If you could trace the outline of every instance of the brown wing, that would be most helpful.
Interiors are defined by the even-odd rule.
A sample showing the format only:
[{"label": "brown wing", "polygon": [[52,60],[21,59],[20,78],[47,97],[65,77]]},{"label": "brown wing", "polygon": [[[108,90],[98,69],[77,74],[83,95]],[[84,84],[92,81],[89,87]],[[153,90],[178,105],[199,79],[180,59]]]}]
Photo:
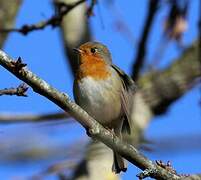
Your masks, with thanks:
[{"label": "brown wing", "polygon": [[136,86],[133,80],[124,72],[116,66],[114,65],[111,66],[117,71],[117,72],[120,76],[123,84],[122,92],[121,93],[121,102],[123,110],[125,114],[124,120],[123,122],[122,131],[130,134],[131,122],[131,111],[133,103],[133,95],[136,89]]}]

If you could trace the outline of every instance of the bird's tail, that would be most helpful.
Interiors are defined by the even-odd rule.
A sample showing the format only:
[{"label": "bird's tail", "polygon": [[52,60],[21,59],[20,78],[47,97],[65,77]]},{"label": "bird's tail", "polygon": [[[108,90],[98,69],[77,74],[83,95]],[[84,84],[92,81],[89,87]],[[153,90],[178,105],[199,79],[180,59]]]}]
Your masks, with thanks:
[{"label": "bird's tail", "polygon": [[114,151],[113,152],[114,159],[112,167],[112,171],[116,173],[116,174],[121,172],[121,171],[125,172],[127,169],[127,165],[125,161],[119,154]]}]

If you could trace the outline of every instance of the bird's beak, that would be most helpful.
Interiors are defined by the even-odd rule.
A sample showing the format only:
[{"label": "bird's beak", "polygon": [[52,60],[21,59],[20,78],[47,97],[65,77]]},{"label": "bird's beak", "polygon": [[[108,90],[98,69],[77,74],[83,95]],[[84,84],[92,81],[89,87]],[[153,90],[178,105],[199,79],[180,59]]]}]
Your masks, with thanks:
[{"label": "bird's beak", "polygon": [[73,48],[74,51],[78,53],[82,53],[83,51],[81,49],[77,48]]}]

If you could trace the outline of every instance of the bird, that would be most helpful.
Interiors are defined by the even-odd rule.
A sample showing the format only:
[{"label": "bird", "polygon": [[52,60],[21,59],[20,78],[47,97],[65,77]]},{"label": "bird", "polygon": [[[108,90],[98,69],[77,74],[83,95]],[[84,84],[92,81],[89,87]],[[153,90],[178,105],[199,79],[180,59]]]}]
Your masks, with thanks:
[{"label": "bird", "polygon": [[[136,87],[134,81],[123,71],[118,67],[112,63],[112,57],[110,52],[108,48],[104,44],[97,42],[87,42],[74,49],[78,55],[78,66],[76,70],[76,73],[73,87],[73,91],[75,102],[97,121],[106,128],[112,130],[116,136],[122,139],[122,134],[125,133],[130,134],[131,130],[131,114],[133,98],[134,92]],[[116,173],[125,172],[127,169],[127,165],[125,161],[117,152],[113,151],[113,155],[114,159],[112,167],[112,171]]]}]

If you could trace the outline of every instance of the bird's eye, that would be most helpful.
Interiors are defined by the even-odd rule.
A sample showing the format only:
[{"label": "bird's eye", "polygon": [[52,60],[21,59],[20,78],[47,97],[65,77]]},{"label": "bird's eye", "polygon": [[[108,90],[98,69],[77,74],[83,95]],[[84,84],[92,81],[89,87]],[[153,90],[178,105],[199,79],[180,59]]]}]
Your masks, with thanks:
[{"label": "bird's eye", "polygon": [[91,53],[93,53],[93,54],[97,52],[97,48],[91,48]]}]

